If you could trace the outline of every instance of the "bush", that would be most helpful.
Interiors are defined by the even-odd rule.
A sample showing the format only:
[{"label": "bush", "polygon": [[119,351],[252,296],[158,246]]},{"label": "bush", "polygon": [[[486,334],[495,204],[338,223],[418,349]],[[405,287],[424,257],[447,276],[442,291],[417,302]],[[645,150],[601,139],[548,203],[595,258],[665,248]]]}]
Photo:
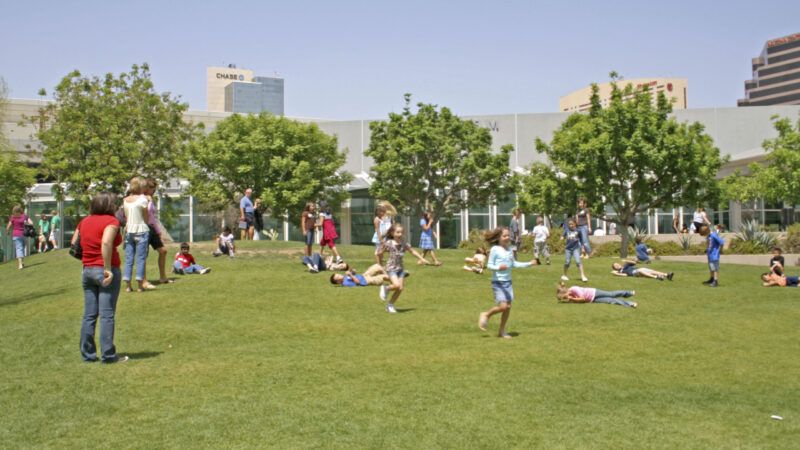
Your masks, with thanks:
[{"label": "bush", "polygon": [[734,238],[731,242],[730,247],[724,252],[731,254],[761,254],[768,253],[772,246],[766,246],[761,242],[754,240],[743,240],[739,238]]},{"label": "bush", "polygon": [[782,250],[786,253],[796,253],[800,252],[800,223],[791,225],[787,230],[786,237],[782,244]]},{"label": "bush", "polygon": [[736,236],[731,243],[731,249],[736,241],[747,242],[751,242],[748,244],[735,244],[744,250],[753,250],[760,247],[762,251],[747,253],[741,253],[743,254],[766,253],[777,244],[777,237],[762,229],[756,220],[751,220],[742,224],[740,231]]},{"label": "bush", "polygon": [[[464,249],[468,249],[473,251],[481,246],[486,246],[488,251],[488,246],[483,238],[483,232],[486,230],[472,229],[469,233],[467,240],[461,240],[457,248]],[[550,235],[548,239],[548,246],[552,255],[564,252],[565,244],[561,239],[561,232],[559,227],[555,229],[550,229]],[[533,247],[534,235],[523,235],[521,241],[521,247],[518,249],[518,253],[533,253]]]}]

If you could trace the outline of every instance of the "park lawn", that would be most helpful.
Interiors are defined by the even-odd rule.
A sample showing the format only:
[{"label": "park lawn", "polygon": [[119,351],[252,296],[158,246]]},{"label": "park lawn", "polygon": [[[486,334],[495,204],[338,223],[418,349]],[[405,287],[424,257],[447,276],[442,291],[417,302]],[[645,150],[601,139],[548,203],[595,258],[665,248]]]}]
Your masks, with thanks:
[{"label": "park lawn", "polygon": [[[13,263],[0,265],[0,447],[73,448],[321,447],[328,448],[488,448],[797,447],[800,427],[800,289],[759,288],[759,267],[725,265],[723,256],[721,287],[712,290],[699,284],[707,277],[706,265],[654,262],[652,268],[676,271],[675,282],[616,278],[609,274],[610,257],[587,261],[591,287],[636,289],[638,310],[609,305],[557,304],[554,293],[563,258],[551,265],[514,271],[515,301],[508,328],[516,337],[509,342],[495,337],[499,316],[492,319],[489,333],[477,330],[478,313],[493,305],[489,277],[463,272],[459,261],[469,253],[461,250],[442,251],[443,267],[417,267],[411,254],[405,257],[411,275],[394,316],[385,313],[376,288],[332,288],[326,274],[309,275],[299,263],[300,243],[259,242],[243,243],[237,259],[210,257],[211,244],[195,245],[192,253],[213,273],[180,277],[176,283],[145,294],[121,294],[117,312],[116,342],[119,353],[131,355],[132,361],[114,365],[82,363],[78,346],[82,301],[79,264],[63,251],[27,258],[28,268],[19,272]],[[343,246],[339,249],[359,270],[371,263],[372,247]],[[148,273],[156,279],[155,260],[151,253]]]}]

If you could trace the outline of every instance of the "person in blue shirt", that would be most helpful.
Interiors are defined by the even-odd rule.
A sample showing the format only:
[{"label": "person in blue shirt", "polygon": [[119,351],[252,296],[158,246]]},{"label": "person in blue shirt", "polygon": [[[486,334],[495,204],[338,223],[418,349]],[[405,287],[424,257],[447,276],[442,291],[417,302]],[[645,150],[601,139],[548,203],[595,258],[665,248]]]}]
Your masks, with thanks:
[{"label": "person in blue shirt", "polygon": [[240,201],[240,221],[246,224],[245,228],[242,229],[241,235],[241,240],[252,240],[254,233],[254,225],[255,221],[254,216],[255,211],[253,203],[251,199],[253,193],[252,189],[248,188]]},{"label": "person in blue shirt", "polygon": [[716,287],[718,286],[720,255],[725,242],[719,235],[716,230],[712,233],[709,226],[704,224],[700,227],[699,234],[707,239],[707,247],[706,252],[708,260],[708,264],[711,278],[703,283],[711,287]]},{"label": "person in blue shirt", "polygon": [[650,263],[651,261],[649,254],[651,250],[647,246],[643,241],[642,237],[637,237],[635,240],[635,250],[638,262],[643,263]]},{"label": "person in blue shirt", "polygon": [[585,275],[583,266],[581,260],[581,249],[583,245],[580,232],[577,228],[576,222],[573,220],[569,220],[562,236],[562,240],[566,240],[565,251],[565,262],[561,281],[568,281],[569,279],[567,272],[571,264],[571,260],[574,260],[576,265],[578,268],[583,282],[588,282],[588,279]]},{"label": "person in blue shirt", "polygon": [[484,238],[491,247],[486,267],[493,271],[492,284],[495,300],[495,306],[487,311],[480,313],[478,327],[485,332],[491,316],[501,313],[501,321],[498,333],[498,338],[511,339],[511,335],[506,333],[505,329],[510,313],[511,305],[514,297],[511,279],[512,268],[524,268],[536,264],[535,260],[528,262],[517,262],[510,247],[511,239],[509,229],[504,227],[500,227],[484,233]]},{"label": "person in blue shirt", "polygon": [[331,284],[346,287],[380,286],[389,281],[389,276],[380,264],[374,264],[367,269],[363,274],[358,274],[352,269],[344,274],[332,274],[330,278]]}]

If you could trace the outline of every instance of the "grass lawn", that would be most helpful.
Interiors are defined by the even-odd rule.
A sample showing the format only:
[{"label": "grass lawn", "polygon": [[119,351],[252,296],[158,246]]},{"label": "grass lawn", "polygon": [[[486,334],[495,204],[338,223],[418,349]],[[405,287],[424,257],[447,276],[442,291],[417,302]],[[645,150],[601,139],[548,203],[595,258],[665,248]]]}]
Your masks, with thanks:
[{"label": "grass lawn", "polygon": [[[210,244],[193,246],[199,263],[213,267],[211,274],[183,276],[176,283],[145,294],[121,294],[117,312],[116,342],[119,353],[131,355],[132,361],[118,365],[85,364],[80,359],[78,340],[83,306],[79,264],[64,251],[27,258],[28,268],[19,272],[13,262],[0,267],[0,447],[115,448],[279,447],[402,448],[621,448],[663,447],[724,448],[796,448],[800,442],[800,289],[759,288],[758,267],[722,265],[721,288],[702,287],[708,269],[702,264],[654,262],[653,268],[676,272],[675,282],[612,277],[609,258],[592,259],[586,264],[591,287],[636,289],[639,309],[597,304],[556,304],[554,293],[563,258],[548,266],[517,270],[514,276],[516,299],[509,323],[512,340],[494,338],[500,316],[492,318],[489,333],[477,330],[478,313],[493,305],[488,273],[480,276],[460,270],[465,251],[441,251],[445,266],[418,268],[409,254],[405,260],[412,275],[397,306],[401,314],[387,315],[375,288],[334,288],[325,274],[309,275],[299,263],[300,243],[245,242],[236,260],[210,257]],[[342,247],[341,252],[362,271],[371,259],[372,247]],[[149,274],[156,279],[155,259],[150,257]]]}]

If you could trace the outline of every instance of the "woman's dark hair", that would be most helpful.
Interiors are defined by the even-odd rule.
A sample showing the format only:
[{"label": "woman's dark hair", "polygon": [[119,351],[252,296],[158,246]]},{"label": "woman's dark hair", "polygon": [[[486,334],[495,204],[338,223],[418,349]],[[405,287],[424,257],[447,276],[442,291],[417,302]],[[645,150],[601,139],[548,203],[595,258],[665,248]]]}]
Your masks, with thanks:
[{"label": "woman's dark hair", "polygon": [[223,230],[224,233],[228,233],[228,234],[232,233],[232,231],[230,227],[228,226],[226,226]]},{"label": "woman's dark hair", "polygon": [[114,216],[117,209],[116,195],[112,193],[105,191],[97,194],[93,197],[90,203],[90,215],[109,215]]},{"label": "woman's dark hair", "polygon": [[430,223],[432,219],[432,216],[430,212],[426,211],[427,212],[423,212],[422,217],[426,222],[426,224]]},{"label": "woman's dark hair", "polygon": [[486,242],[490,245],[498,245],[503,232],[507,228],[503,227],[498,227],[492,230],[488,230],[483,233],[483,237]]}]

